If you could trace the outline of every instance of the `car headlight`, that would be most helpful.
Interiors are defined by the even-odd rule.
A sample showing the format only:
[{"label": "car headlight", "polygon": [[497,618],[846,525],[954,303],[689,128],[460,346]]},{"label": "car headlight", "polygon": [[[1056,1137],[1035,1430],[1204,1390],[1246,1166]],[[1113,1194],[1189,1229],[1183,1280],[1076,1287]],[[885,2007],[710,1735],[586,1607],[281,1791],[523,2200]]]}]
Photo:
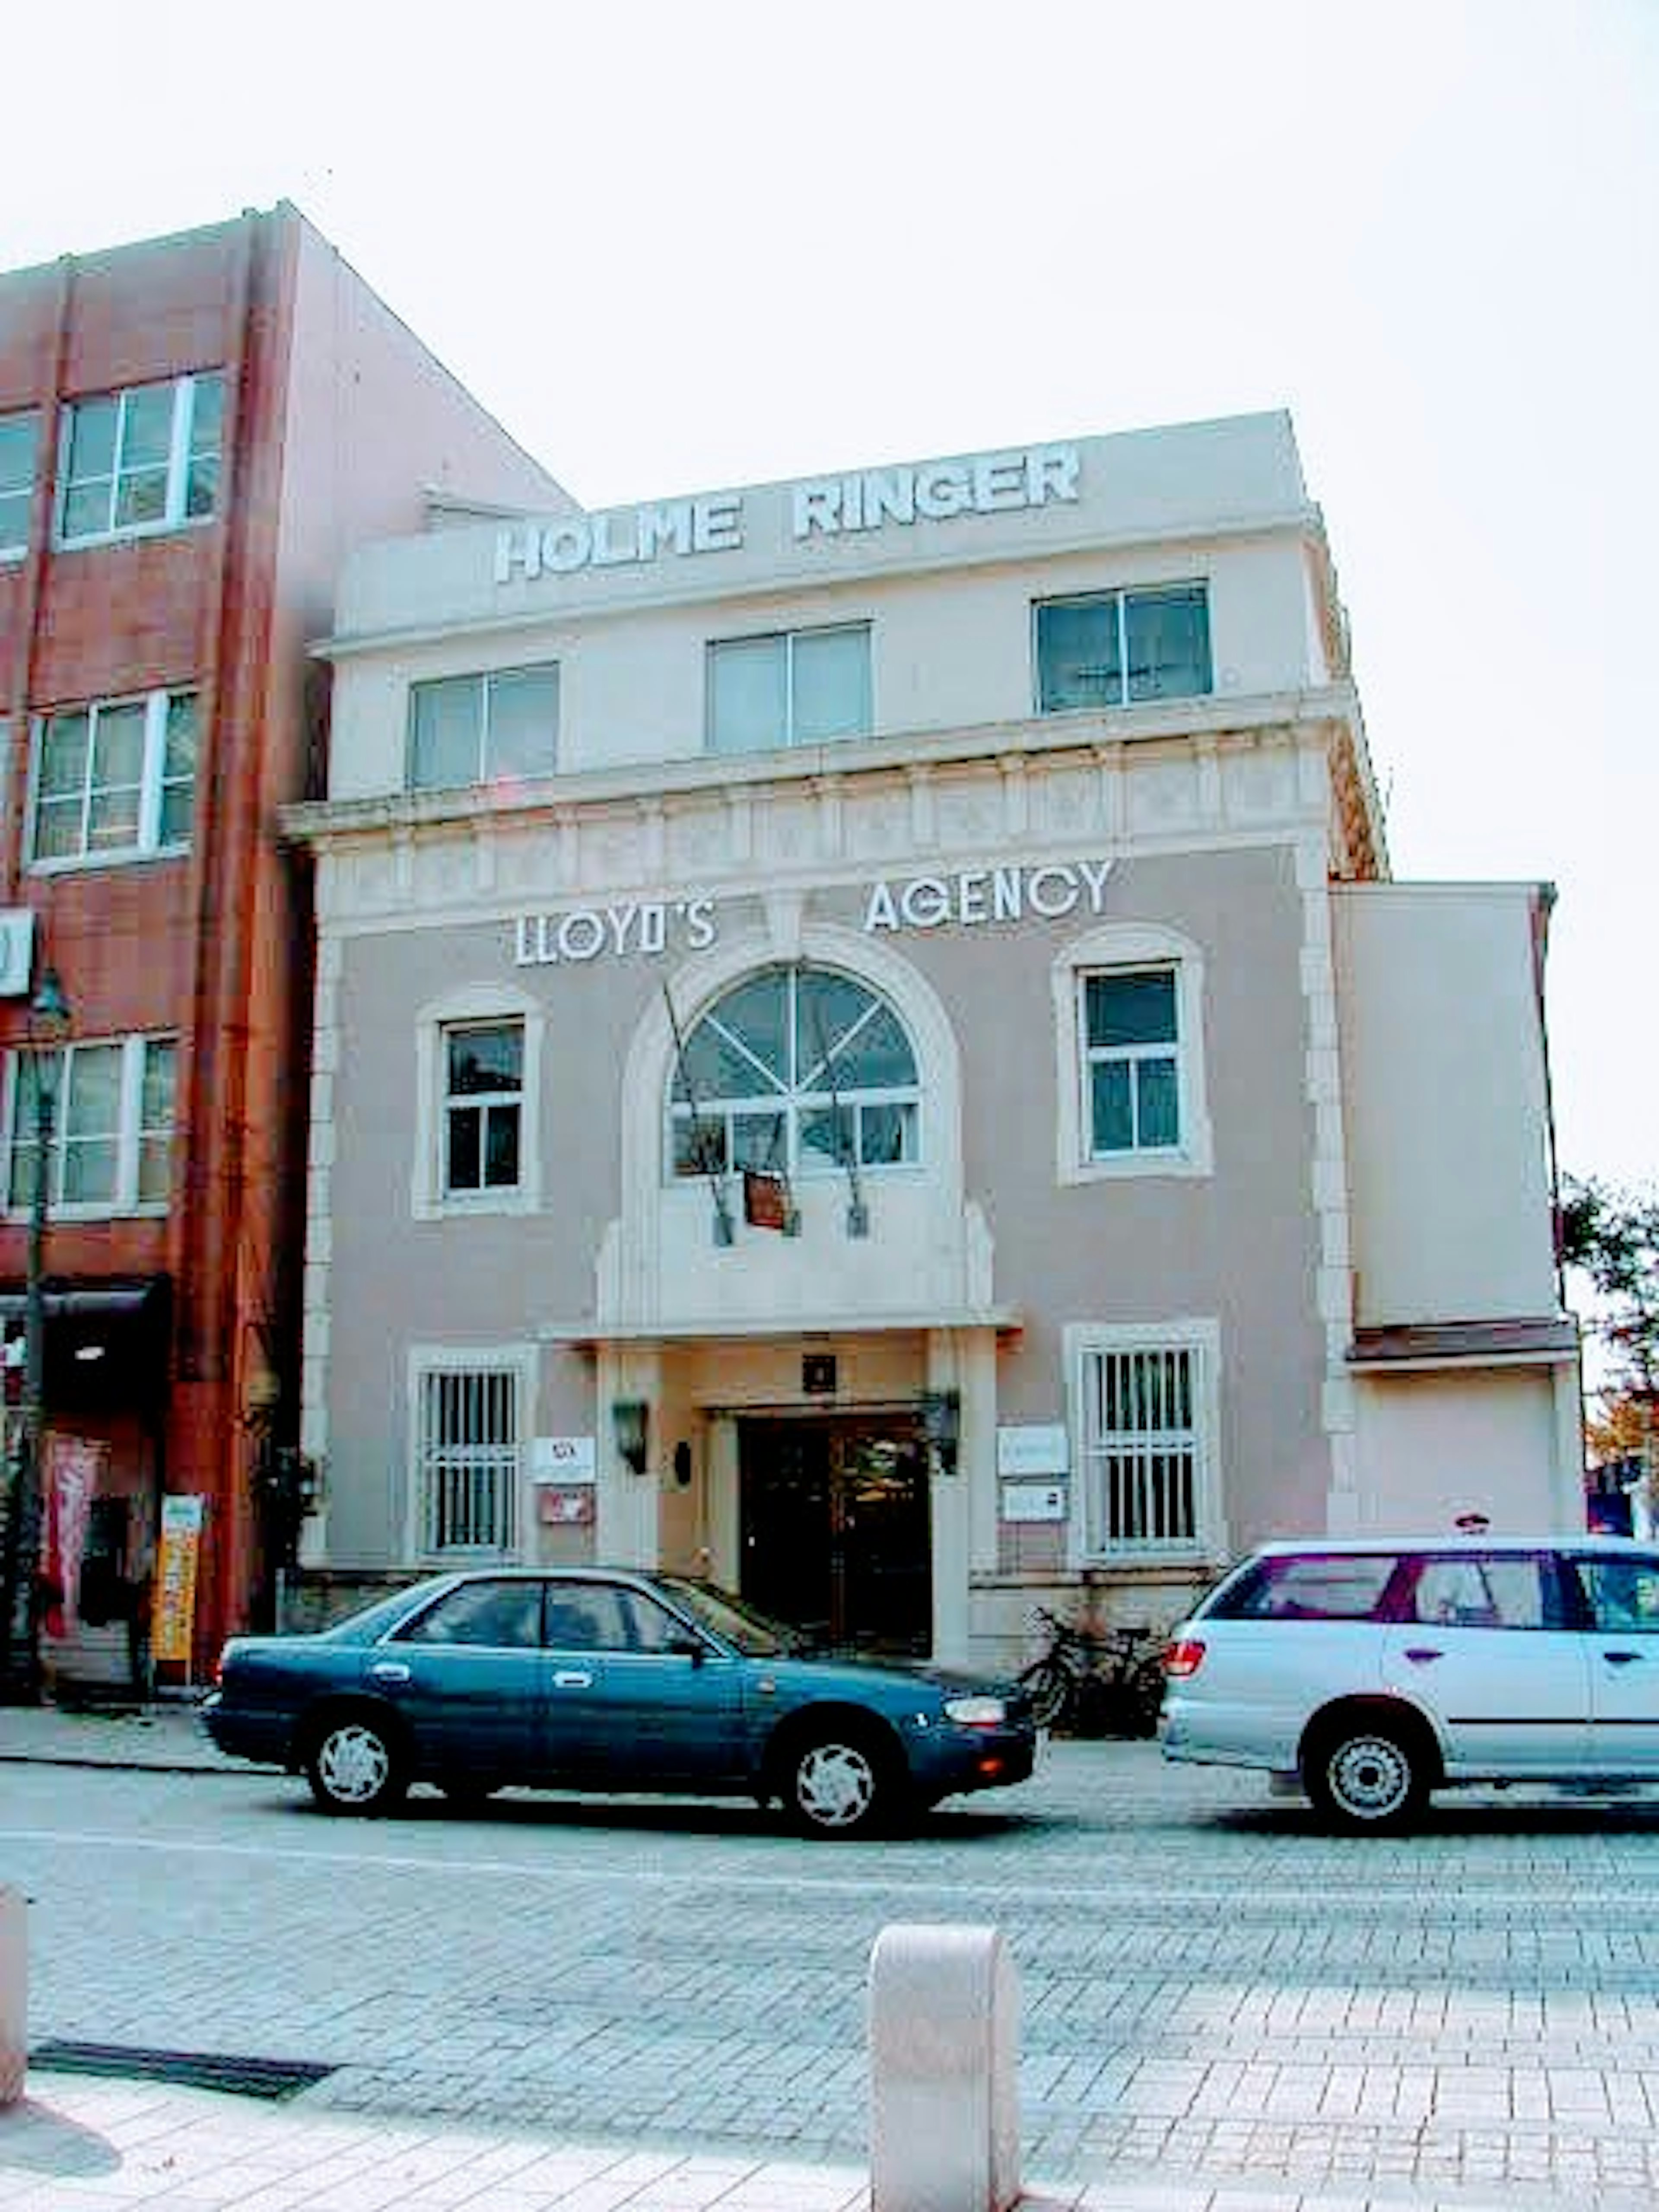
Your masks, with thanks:
[{"label": "car headlight", "polygon": [[1000,1725],[1007,1720],[1006,1701],[1001,1697],[982,1694],[974,1694],[952,1698],[945,1701],[943,1711],[948,1719],[958,1724],[982,1727]]}]

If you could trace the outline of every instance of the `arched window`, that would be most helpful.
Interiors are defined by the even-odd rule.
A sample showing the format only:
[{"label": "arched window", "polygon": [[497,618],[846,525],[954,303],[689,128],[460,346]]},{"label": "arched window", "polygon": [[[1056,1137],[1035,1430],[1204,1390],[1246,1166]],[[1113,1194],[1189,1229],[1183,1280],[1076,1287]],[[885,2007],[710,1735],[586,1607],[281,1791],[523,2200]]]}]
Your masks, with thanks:
[{"label": "arched window", "polygon": [[672,1170],[678,1177],[752,1169],[803,1177],[842,1170],[850,1161],[862,1170],[911,1165],[917,1162],[919,1087],[915,1052],[893,1008],[863,983],[834,969],[799,963],[762,969],[727,990],[687,1031],[673,1073],[670,1103]]}]

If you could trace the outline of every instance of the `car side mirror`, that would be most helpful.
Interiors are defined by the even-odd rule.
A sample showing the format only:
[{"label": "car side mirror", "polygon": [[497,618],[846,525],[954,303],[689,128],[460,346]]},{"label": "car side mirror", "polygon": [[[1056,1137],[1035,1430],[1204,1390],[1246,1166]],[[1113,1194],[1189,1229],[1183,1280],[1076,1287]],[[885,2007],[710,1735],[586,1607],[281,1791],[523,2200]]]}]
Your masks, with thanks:
[{"label": "car side mirror", "polygon": [[671,1654],[685,1656],[690,1659],[694,1668],[702,1666],[706,1654],[706,1648],[701,1639],[689,1637],[671,1638],[666,1648]]}]

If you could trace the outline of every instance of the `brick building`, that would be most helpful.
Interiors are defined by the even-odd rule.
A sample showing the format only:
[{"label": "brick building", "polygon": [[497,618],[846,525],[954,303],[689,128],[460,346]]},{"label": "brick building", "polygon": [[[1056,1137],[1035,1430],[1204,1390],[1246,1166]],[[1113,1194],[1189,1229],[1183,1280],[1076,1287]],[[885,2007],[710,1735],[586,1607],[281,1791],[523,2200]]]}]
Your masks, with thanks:
[{"label": "brick building", "polygon": [[189,1663],[198,1667],[224,1633],[270,1613],[283,1531],[262,1509],[298,1430],[297,1323],[302,1231],[312,930],[306,872],[276,836],[276,806],[322,788],[327,677],[306,648],[328,625],[335,575],[356,541],[429,527],[435,514],[571,503],[292,206],[286,204],[215,227],[0,276],[0,757],[5,776],[0,928],[0,1288],[15,1400],[37,1152],[30,999],[52,969],[70,1005],[68,1035],[50,1054],[58,1084],[44,1254],[46,1552],[66,1601],[47,1640],[67,1681],[119,1679],[154,1564],[164,1496],[203,1500]]}]

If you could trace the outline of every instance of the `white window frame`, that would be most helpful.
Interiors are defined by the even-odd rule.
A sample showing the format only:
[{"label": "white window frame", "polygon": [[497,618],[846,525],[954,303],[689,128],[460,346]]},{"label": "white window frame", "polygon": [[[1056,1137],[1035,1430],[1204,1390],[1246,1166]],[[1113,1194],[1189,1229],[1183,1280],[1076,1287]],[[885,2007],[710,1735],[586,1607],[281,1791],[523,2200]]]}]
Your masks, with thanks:
[{"label": "white window frame", "polygon": [[[50,1054],[59,1061],[58,1096],[53,1115],[48,1205],[53,1218],[97,1219],[131,1216],[166,1216],[171,1201],[171,1170],[168,1193],[159,1200],[139,1196],[143,1140],[166,1140],[170,1150],[178,1128],[179,1040],[173,1035],[158,1034],[73,1041]],[[73,1130],[75,1066],[78,1057],[84,1067],[88,1055],[112,1051],[120,1053],[117,1127],[103,1134],[116,1148],[115,1188],[109,1200],[70,1200],[64,1195],[65,1176],[76,1139]],[[30,1051],[11,1053],[7,1069],[3,1189],[7,1218],[26,1218],[31,1208],[27,1199],[13,1200],[18,1152],[34,1151],[34,1129],[23,1127],[21,1067]],[[145,1071],[149,1053],[161,1048],[173,1054],[173,1112],[167,1126],[147,1129],[143,1119]]]},{"label": "white window frame", "polygon": [[[1089,933],[1065,947],[1051,966],[1055,1056],[1056,1175],[1061,1186],[1146,1176],[1207,1176],[1213,1172],[1213,1139],[1209,1113],[1204,1043],[1205,961],[1199,946],[1178,932],[1157,925],[1116,922]],[[1174,971],[1177,1032],[1176,1048],[1180,1137],[1177,1145],[1093,1157],[1088,1058],[1084,1008],[1085,984],[1088,975],[1113,971],[1143,971],[1157,968]]]},{"label": "white window frame", "polygon": [[[537,1357],[534,1346],[514,1344],[464,1347],[418,1344],[409,1346],[406,1360],[408,1431],[406,1510],[404,1544],[405,1559],[415,1564],[440,1566],[516,1564],[525,1557],[526,1534],[532,1524],[528,1489],[529,1440],[535,1431]],[[511,1459],[502,1490],[509,1521],[501,1540],[486,1545],[436,1547],[428,1540],[431,1527],[422,1434],[428,1384],[441,1378],[473,1378],[483,1382],[504,1377],[511,1389],[514,1431]]]},{"label": "white window frame", "polygon": [[[713,757],[740,757],[750,753],[806,745],[855,742],[872,734],[875,725],[872,624],[867,618],[774,631],[757,632],[708,641],[705,659],[705,751]],[[714,716],[714,668],[716,657],[722,649],[775,643],[784,652],[784,726],[771,746],[724,748],[717,744]],[[833,738],[800,738],[796,735],[795,654],[800,641],[857,634],[865,639],[865,727]]]},{"label": "white window frame", "polygon": [[[1210,582],[1206,576],[1181,576],[1160,581],[1066,593],[1032,602],[1030,622],[1031,681],[1034,708],[1039,715],[1119,711],[1213,696],[1215,687],[1214,645],[1211,626]],[[1196,691],[1171,694],[1167,697],[1136,698],[1130,696],[1129,607],[1133,601],[1185,591],[1196,591],[1203,596],[1209,664],[1207,685]],[[1094,702],[1048,707],[1044,704],[1041,640],[1041,615],[1044,608],[1109,605],[1115,606],[1120,678],[1119,696]]]},{"label": "white window frame", "polygon": [[[419,678],[410,681],[404,757],[404,785],[410,793],[465,790],[490,782],[499,774],[519,775],[519,769],[501,770],[490,759],[491,704],[494,685],[515,677],[546,674],[553,678],[554,702],[551,758],[539,775],[552,775],[557,769],[563,687],[562,663],[556,660]],[[459,784],[416,782],[414,775],[416,708],[419,694],[440,685],[472,687],[477,701],[477,743],[472,775]]]},{"label": "white window frame", "polygon": [[40,413],[37,408],[9,409],[0,413],[0,424],[24,422],[33,424],[30,466],[27,477],[9,486],[0,483],[0,494],[15,500],[21,495],[23,501],[22,527],[20,535],[8,535],[3,526],[0,524],[0,564],[23,559],[27,554],[40,465]]},{"label": "white window frame", "polygon": [[[546,1039],[545,1011],[526,994],[501,987],[480,987],[452,994],[422,1008],[417,1015],[415,1042],[416,1111],[410,1195],[411,1213],[416,1219],[452,1219],[480,1215],[532,1214],[543,1206],[543,1172],[540,1128],[541,1073]],[[447,1036],[456,1027],[517,1022],[523,1031],[519,1183],[511,1187],[453,1194],[447,1189]]]},{"label": "white window frame", "polygon": [[[1225,1556],[1226,1539],[1219,1461],[1220,1407],[1220,1329],[1215,1318],[1188,1316],[1157,1322],[1123,1324],[1090,1322],[1067,1324],[1063,1333],[1068,1432],[1073,1480],[1070,1527],[1072,1564],[1078,1568],[1207,1560]],[[1186,1538],[1164,1541],[1112,1542],[1104,1528],[1104,1499],[1097,1495],[1089,1430],[1089,1370],[1099,1359],[1145,1352],[1180,1354],[1191,1360],[1192,1428],[1188,1431],[1170,1431],[1171,1446],[1188,1439],[1192,1455],[1193,1533]]]},{"label": "white window frame", "polygon": [[[166,771],[168,713],[175,701],[194,702],[198,760],[201,744],[201,697],[192,687],[185,686],[136,695],[61,705],[33,717],[26,865],[32,872],[47,873],[116,866],[190,850],[191,835],[162,842],[161,835],[163,800],[169,786]],[[92,781],[98,719],[104,714],[139,705],[144,708],[145,729],[137,839],[127,845],[92,845],[88,841],[88,811],[96,788]],[[45,761],[48,734],[54,722],[81,714],[89,717],[91,731],[81,797],[80,844],[76,851],[41,857],[36,850],[40,827]],[[196,774],[192,767],[189,815],[193,818]]]},{"label": "white window frame", "polygon": [[[215,368],[85,395],[64,405],[61,427],[54,544],[58,550],[113,543],[208,526],[222,512],[225,477],[225,428],[229,411],[222,370]],[[108,511],[112,518],[122,481],[121,454],[129,398],[171,386],[173,398],[163,515],[148,521],[118,525],[110,519],[100,530],[69,532],[65,522],[73,485],[69,474],[76,418],[83,408],[114,401],[118,409],[116,442],[110,471]],[[192,515],[186,511],[193,447],[197,390],[216,380],[222,389],[221,429],[214,501],[205,514]]]}]

